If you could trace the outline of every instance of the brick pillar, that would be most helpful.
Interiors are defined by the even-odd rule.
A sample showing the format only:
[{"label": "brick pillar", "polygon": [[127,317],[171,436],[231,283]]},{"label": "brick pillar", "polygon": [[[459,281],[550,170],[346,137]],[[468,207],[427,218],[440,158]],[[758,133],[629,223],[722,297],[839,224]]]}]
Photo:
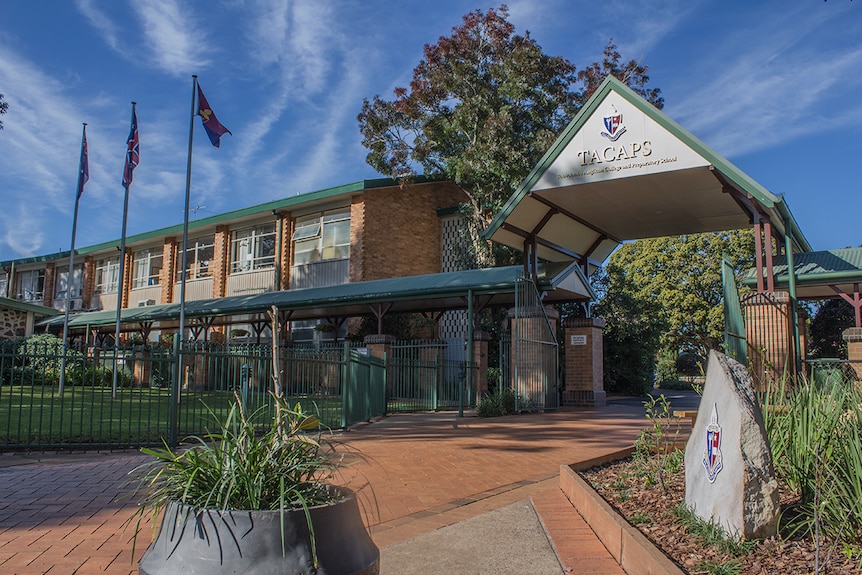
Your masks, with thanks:
[{"label": "brick pillar", "polygon": [[364,338],[364,344],[368,349],[371,356],[377,357],[382,359],[389,350],[392,344],[395,340],[394,336],[384,334],[380,335],[369,335]]},{"label": "brick pillar", "polygon": [[764,391],[790,379],[795,371],[796,360],[793,339],[793,326],[791,312],[791,301],[788,292],[784,291],[757,293],[742,302],[745,316],[748,364],[752,378],[758,391]]},{"label": "brick pillar", "polygon": [[277,284],[279,290],[287,290],[290,286],[290,272],[292,248],[293,222],[292,217],[290,212],[278,212],[276,225],[276,229],[281,231],[280,235],[277,239],[277,247],[276,260],[278,277]]},{"label": "brick pillar", "polygon": [[513,336],[510,351],[510,377],[512,378],[514,391],[532,404],[538,411],[543,411],[546,406],[553,408],[557,406],[557,400],[551,396],[558,393],[557,372],[552,372],[556,365],[555,358],[549,357],[553,347],[537,342],[550,341],[547,318],[553,327],[559,319],[559,312],[551,307],[520,308],[516,319],[514,309],[510,309],[508,314],[511,322]]},{"label": "brick pillar", "polygon": [[121,308],[127,308],[129,304],[130,289],[132,284],[133,270],[133,253],[131,248],[127,247],[124,255],[123,270],[123,277],[119,279],[119,284],[118,289],[122,290]]},{"label": "brick pillar", "polygon": [[173,302],[173,293],[174,281],[177,272],[176,251],[177,243],[174,238],[165,238],[163,246],[163,257],[162,266],[159,279],[161,287],[161,303],[165,304]]},{"label": "brick pillar", "polygon": [[477,400],[485,397],[488,392],[488,348],[491,337],[489,333],[481,330],[474,330],[473,337],[473,357],[477,367],[476,384]]},{"label": "brick pillar", "polygon": [[571,318],[564,323],[564,336],[565,388],[562,398],[562,405],[577,405],[604,406],[606,397],[603,387],[603,336],[604,320],[593,318]]},{"label": "brick pillar", "polygon": [[54,261],[46,264],[43,291],[43,301],[42,305],[46,307],[53,307],[53,297],[56,280],[56,269]]},{"label": "brick pillar", "polygon": [[364,256],[365,256],[364,241],[365,221],[366,207],[364,197],[358,196],[352,199],[350,211],[350,249],[349,272],[349,282],[355,282],[362,281],[366,278]]},{"label": "brick pillar", "polygon": [[851,364],[857,375],[857,379],[862,380],[862,328],[858,327],[852,327],[845,330],[842,335],[843,339],[847,342],[848,358],[851,362],[857,362]]},{"label": "brick pillar", "polygon": [[83,309],[88,309],[92,308],[92,300],[95,289],[95,259],[91,256],[86,256],[84,259],[82,275],[82,301],[81,305]]},{"label": "brick pillar", "polygon": [[213,277],[213,292],[212,297],[217,298],[225,297],[230,255],[230,232],[228,226],[222,225],[216,227],[214,238],[214,243],[213,262],[210,263],[210,267]]}]

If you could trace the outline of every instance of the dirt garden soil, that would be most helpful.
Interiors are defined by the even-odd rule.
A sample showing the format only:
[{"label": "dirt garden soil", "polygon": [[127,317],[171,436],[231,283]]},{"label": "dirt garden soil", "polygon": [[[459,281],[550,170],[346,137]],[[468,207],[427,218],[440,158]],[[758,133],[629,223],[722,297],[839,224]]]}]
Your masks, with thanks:
[{"label": "dirt garden soil", "polygon": [[[724,552],[691,532],[681,523],[675,511],[684,503],[685,480],[682,464],[677,473],[663,473],[664,488],[657,482],[646,480],[640,466],[628,460],[585,471],[582,475],[620,514],[637,527],[665,553],[690,574],[731,574],[736,573],[749,575],[830,574],[862,574],[859,564],[846,557],[841,546],[828,541],[821,541],[819,556],[813,538],[790,538],[780,536],[750,543],[751,550],[736,553]],[[782,490],[782,507],[786,508],[793,503],[793,497]]]}]

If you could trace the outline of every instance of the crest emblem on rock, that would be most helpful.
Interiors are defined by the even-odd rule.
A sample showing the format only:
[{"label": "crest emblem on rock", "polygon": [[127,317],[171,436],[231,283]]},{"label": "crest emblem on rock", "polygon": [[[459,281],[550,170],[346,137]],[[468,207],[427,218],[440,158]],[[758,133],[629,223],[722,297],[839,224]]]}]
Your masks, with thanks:
[{"label": "crest emblem on rock", "polygon": [[604,125],[607,131],[602,131],[601,135],[612,141],[615,141],[626,132],[626,128],[623,124],[623,116],[612,104],[603,119]]},{"label": "crest emblem on rock", "polygon": [[714,403],[710,421],[706,428],[706,445],[703,457],[703,463],[710,483],[714,482],[718,474],[723,469],[722,456],[720,448],[722,430],[718,423],[717,407]]}]

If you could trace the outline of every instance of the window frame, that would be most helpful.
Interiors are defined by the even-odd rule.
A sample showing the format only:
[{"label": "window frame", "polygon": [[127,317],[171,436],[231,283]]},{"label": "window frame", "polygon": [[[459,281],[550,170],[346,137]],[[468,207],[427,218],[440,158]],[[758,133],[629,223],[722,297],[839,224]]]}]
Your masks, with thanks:
[{"label": "window frame", "polygon": [[[214,259],[215,234],[208,234],[210,235],[201,236],[189,241],[187,249],[187,266],[186,270],[182,270],[182,244],[178,244],[176,249],[177,263],[176,283],[182,282],[183,272],[188,272],[186,276],[186,280],[206,279],[212,277],[211,263]],[[210,249],[210,253],[208,259],[202,259],[201,254]],[[199,265],[202,261],[206,265]]]},{"label": "window frame", "polygon": [[[131,289],[137,289],[160,285],[161,281],[161,274],[163,267],[163,251],[158,249],[149,248],[140,250],[134,253],[132,260],[132,268],[133,268]],[[158,267],[156,273],[153,273],[153,265],[156,260],[158,261]],[[147,271],[145,275],[139,273],[143,270]]]},{"label": "window frame", "polygon": [[229,274],[265,269],[274,268],[276,261],[277,232],[275,222],[268,222],[231,231],[231,244]]},{"label": "window frame", "polygon": [[[95,268],[95,273],[94,294],[115,294],[119,290],[120,280],[119,275],[120,257],[118,255],[104,258],[96,261]],[[106,274],[113,277],[113,285],[110,279],[104,280]]]}]

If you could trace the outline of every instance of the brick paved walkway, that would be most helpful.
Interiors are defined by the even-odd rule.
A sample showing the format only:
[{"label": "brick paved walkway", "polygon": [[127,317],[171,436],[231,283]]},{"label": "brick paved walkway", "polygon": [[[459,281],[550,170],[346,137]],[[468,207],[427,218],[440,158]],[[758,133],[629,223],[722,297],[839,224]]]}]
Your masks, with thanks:
[{"label": "brick paved walkway", "polygon": [[[564,410],[554,413],[490,419],[458,418],[453,414],[417,414],[392,416],[345,433],[338,439],[348,465],[336,480],[357,490],[373,539],[381,548],[531,497],[565,567],[582,574],[623,574],[558,488],[559,465],[585,460],[630,446],[645,422],[642,408],[636,401],[595,410]],[[140,537],[133,562],[131,554],[132,528],[122,529],[134,510],[133,500],[117,498],[129,471],[148,459],[137,453],[98,453],[36,456],[0,455],[0,574],[137,574],[137,562],[149,542],[149,530]]]}]

